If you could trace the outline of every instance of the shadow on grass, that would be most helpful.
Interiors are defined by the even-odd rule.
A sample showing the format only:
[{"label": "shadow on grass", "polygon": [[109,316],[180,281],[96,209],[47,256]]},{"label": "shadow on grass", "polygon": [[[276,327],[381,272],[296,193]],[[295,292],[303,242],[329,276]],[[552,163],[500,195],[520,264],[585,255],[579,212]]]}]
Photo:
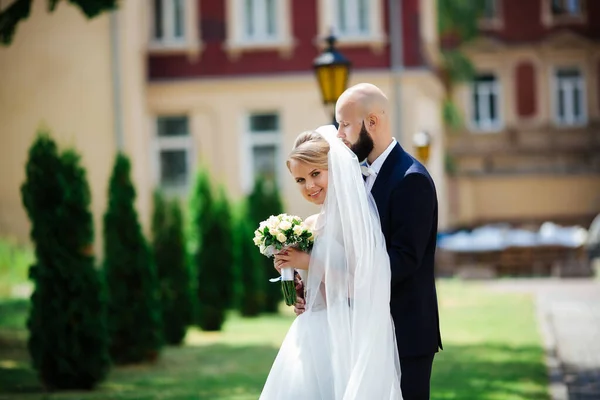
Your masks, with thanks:
[{"label": "shadow on grass", "polygon": [[26,321],[30,303],[29,299],[0,299],[0,329],[7,330],[22,330],[26,329]]},{"label": "shadow on grass", "polygon": [[[105,382],[92,392],[64,392],[49,394],[45,393],[31,367],[27,350],[25,323],[28,301],[18,301],[0,302],[0,400],[7,398],[60,400],[65,399],[103,400],[114,399],[191,399],[236,400],[257,399],[277,352],[277,348],[263,343],[256,344],[242,343],[212,343],[165,348],[156,363],[114,367]],[[548,400],[546,371],[541,347],[526,345],[511,346],[497,342],[465,344],[447,341],[445,350],[435,356],[432,381],[432,400],[458,399],[463,400]],[[240,325],[240,329],[254,329],[250,326]]]},{"label": "shadow on grass", "polygon": [[278,349],[267,346],[238,346],[217,344],[200,346],[166,347],[157,363],[122,366],[115,366],[110,373],[108,379],[92,392],[67,391],[58,393],[46,393],[37,380],[35,372],[31,369],[26,348],[23,343],[12,343],[11,348],[1,347],[0,352],[0,400],[7,394],[7,398],[38,399],[152,399],[257,399]]},{"label": "shadow on grass", "polygon": [[[239,346],[215,344],[202,346],[167,347],[156,364],[123,366],[114,368],[106,382],[92,392],[63,392],[44,396],[48,399],[196,399],[257,399],[278,349],[266,346]],[[534,347],[513,348],[492,344],[469,346],[453,346],[436,356],[432,386],[432,400],[457,399],[499,400],[512,399],[543,400],[548,399],[546,374],[539,349]],[[0,394],[18,395],[24,399],[33,398],[44,393],[27,361],[23,366],[17,360],[14,368],[0,367]],[[27,351],[21,346],[22,353]]]},{"label": "shadow on grass", "polygon": [[432,386],[432,399],[436,400],[447,399],[500,400],[511,399],[544,400],[549,398],[547,387],[548,381],[546,368],[543,359],[543,350],[535,346],[521,346],[513,347],[502,344],[488,343],[490,344],[458,345],[448,343],[445,350],[436,355],[433,367]]}]

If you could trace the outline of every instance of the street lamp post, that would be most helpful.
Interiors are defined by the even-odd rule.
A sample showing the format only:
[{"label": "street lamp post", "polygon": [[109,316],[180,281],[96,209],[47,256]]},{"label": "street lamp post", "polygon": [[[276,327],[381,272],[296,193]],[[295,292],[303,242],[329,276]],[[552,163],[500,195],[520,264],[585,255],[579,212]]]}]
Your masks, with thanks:
[{"label": "street lamp post", "polygon": [[336,39],[332,32],[326,39],[328,44],[327,48],[318,56],[314,60],[313,65],[324,105],[331,110],[333,118],[333,125],[338,126],[335,116],[335,104],[340,95],[343,93],[347,86],[351,64],[349,60],[338,51],[335,47]]}]

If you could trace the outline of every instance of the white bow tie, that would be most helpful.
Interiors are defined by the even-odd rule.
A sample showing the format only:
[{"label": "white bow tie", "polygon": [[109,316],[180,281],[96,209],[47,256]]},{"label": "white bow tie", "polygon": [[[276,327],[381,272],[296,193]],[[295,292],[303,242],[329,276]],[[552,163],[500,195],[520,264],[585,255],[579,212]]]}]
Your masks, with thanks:
[{"label": "white bow tie", "polygon": [[376,176],[377,174],[377,172],[372,168],[365,165],[361,165],[360,168],[361,168],[361,172],[363,175],[367,177],[371,175]]}]

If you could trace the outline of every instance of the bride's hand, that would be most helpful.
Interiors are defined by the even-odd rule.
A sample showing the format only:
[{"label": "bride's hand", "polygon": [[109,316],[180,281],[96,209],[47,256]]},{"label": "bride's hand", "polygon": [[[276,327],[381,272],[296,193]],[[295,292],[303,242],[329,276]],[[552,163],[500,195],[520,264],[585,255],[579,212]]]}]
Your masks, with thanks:
[{"label": "bride's hand", "polygon": [[307,270],[309,269],[310,259],[310,255],[307,253],[294,248],[289,248],[276,255],[275,256],[275,267],[279,272],[283,268],[293,268]]}]

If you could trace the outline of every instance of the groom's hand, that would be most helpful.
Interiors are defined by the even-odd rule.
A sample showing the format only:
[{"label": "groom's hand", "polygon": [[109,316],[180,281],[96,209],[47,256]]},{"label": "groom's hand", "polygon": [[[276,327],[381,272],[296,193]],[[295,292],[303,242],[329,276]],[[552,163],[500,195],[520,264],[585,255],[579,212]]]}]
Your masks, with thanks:
[{"label": "groom's hand", "polygon": [[297,300],[294,306],[294,311],[297,316],[298,316],[305,312],[306,310],[306,304],[304,299],[300,297],[297,297]]},{"label": "groom's hand", "polygon": [[296,271],[294,278],[295,287],[297,296],[297,300],[294,306],[294,311],[297,316],[305,312],[306,303],[304,297],[304,283],[300,277],[300,276]]}]

